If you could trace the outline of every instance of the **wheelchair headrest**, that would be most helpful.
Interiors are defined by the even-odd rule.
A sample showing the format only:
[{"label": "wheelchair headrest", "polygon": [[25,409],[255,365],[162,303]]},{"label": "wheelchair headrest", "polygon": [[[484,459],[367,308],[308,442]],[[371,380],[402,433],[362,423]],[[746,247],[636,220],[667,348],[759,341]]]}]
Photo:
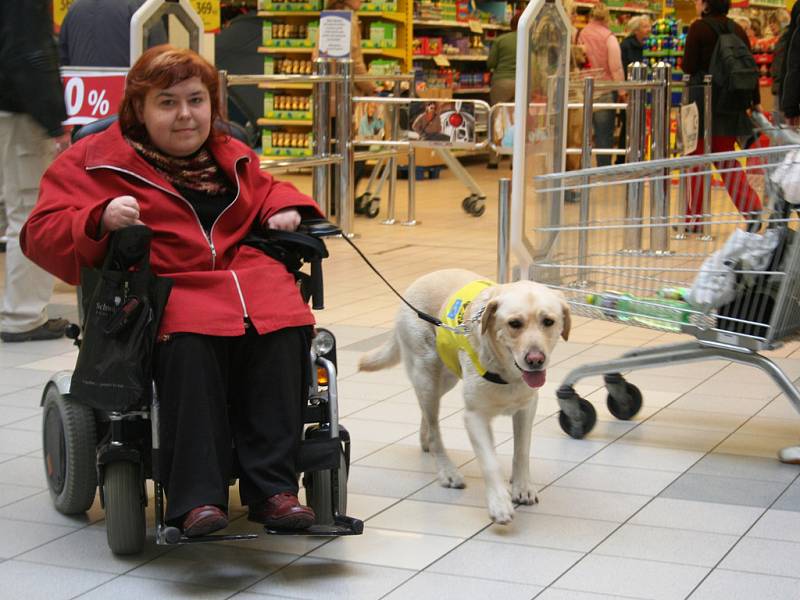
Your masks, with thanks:
[{"label": "wheelchair headrest", "polygon": [[[73,130],[72,141],[74,143],[90,135],[102,132],[118,120],[118,115],[112,115],[90,123]],[[214,127],[216,131],[221,132],[249,146],[250,142],[247,132],[244,127],[236,123],[219,119],[214,122]]]}]

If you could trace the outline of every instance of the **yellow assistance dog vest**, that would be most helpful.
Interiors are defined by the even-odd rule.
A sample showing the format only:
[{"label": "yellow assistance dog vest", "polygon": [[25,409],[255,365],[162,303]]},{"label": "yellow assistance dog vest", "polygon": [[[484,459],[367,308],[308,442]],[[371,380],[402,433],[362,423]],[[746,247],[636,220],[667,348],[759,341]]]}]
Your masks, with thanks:
[{"label": "yellow assistance dog vest", "polygon": [[[461,379],[462,371],[458,356],[459,349],[464,351],[469,357],[479,374],[486,379],[495,383],[507,383],[499,375],[487,371],[482,365],[475,350],[470,343],[466,335],[456,333],[442,327],[436,327],[436,346],[438,355],[447,368]],[[487,280],[477,280],[466,285],[453,294],[448,300],[440,316],[442,323],[450,327],[457,328],[464,324],[464,315],[468,306],[481,291],[496,284]]]}]

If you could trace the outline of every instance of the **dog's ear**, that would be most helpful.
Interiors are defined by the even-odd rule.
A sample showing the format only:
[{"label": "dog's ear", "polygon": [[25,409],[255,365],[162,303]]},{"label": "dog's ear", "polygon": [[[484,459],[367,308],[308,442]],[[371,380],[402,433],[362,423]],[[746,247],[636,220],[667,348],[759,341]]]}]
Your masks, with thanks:
[{"label": "dog's ear", "polygon": [[571,317],[570,306],[566,300],[562,299],[563,328],[562,329],[561,336],[565,342],[568,339],[571,327]]},{"label": "dog's ear", "polygon": [[492,299],[486,306],[482,315],[481,320],[481,334],[484,335],[493,320],[498,308],[499,302],[497,299]]}]

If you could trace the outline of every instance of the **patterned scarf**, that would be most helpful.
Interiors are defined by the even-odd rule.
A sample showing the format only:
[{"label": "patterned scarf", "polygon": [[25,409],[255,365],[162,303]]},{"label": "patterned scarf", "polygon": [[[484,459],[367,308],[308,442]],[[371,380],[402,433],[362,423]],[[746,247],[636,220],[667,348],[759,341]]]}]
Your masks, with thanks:
[{"label": "patterned scarf", "polygon": [[169,182],[176,188],[186,188],[212,196],[219,196],[233,191],[231,184],[212,156],[204,146],[194,154],[186,157],[175,157],[164,154],[149,143],[140,143],[125,136],[126,141],[152,166]]}]

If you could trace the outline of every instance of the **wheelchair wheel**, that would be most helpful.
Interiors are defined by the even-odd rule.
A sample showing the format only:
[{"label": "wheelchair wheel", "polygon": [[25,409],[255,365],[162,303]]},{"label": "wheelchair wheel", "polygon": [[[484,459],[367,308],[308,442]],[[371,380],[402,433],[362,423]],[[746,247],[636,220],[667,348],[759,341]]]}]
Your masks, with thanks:
[{"label": "wheelchair wheel", "polygon": [[337,515],[346,515],[347,501],[347,467],[343,451],[340,457],[340,465],[338,469],[318,471],[307,474],[305,478],[306,496],[307,505],[314,510],[317,524],[330,525],[334,523],[334,509]]},{"label": "wheelchair wheel", "polygon": [[140,465],[125,461],[105,464],[103,489],[105,504],[106,527],[108,547],[117,555],[128,555],[140,553],[144,546],[146,530],[144,502],[142,498],[143,488]]},{"label": "wheelchair wheel", "polygon": [[94,502],[97,486],[96,463],[96,424],[92,409],[62,396],[55,384],[49,384],[45,392],[43,407],[43,425],[42,429],[44,462],[45,471],[51,498],[55,507],[60,513],[68,515],[84,513]]}]

